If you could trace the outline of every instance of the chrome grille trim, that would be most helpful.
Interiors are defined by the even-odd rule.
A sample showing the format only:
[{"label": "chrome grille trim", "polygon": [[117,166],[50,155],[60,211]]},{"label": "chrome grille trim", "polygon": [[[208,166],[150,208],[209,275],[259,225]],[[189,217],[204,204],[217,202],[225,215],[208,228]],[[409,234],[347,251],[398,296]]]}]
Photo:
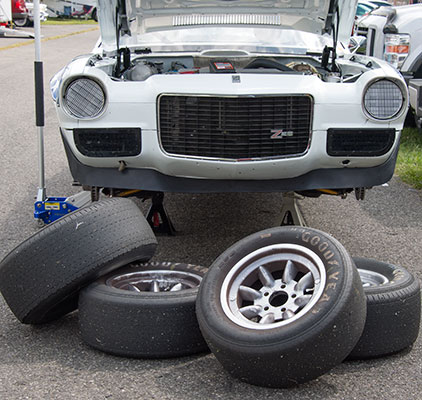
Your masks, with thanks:
[{"label": "chrome grille trim", "polygon": [[[161,94],[157,100],[158,133],[161,149],[165,154],[178,157],[230,161],[250,161],[298,157],[307,153],[310,147],[314,104],[312,96],[306,94],[292,95],[234,96],[170,94]],[[277,130],[283,130],[282,137],[275,139],[270,138]],[[192,103],[187,106],[188,101]]]}]

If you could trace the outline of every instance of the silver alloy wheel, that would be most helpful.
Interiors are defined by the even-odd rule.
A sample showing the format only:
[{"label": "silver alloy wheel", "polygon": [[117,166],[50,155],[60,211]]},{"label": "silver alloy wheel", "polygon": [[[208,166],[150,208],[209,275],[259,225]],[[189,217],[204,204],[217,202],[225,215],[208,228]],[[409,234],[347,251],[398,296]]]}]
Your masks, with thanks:
[{"label": "silver alloy wheel", "polygon": [[182,271],[151,270],[153,271],[141,271],[119,275],[115,275],[106,281],[106,285],[114,287],[118,289],[127,290],[137,292],[174,292],[198,287],[202,279],[201,276],[195,274]]},{"label": "silver alloy wheel", "polygon": [[389,279],[383,275],[377,272],[363,269],[358,269],[359,275],[362,282],[363,287],[373,287],[378,286],[389,283]]},{"label": "silver alloy wheel", "polygon": [[293,322],[308,312],[322,296],[326,280],[326,272],[323,262],[314,252],[303,246],[292,244],[278,244],[261,248],[251,253],[238,262],[230,271],[224,280],[221,289],[220,299],[223,310],[227,317],[238,325],[246,328],[262,330],[276,328]]}]

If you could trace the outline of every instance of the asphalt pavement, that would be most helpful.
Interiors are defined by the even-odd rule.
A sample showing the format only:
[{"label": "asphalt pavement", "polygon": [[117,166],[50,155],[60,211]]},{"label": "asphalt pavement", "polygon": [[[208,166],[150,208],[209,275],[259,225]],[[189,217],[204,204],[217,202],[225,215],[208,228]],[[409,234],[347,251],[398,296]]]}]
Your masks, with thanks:
[{"label": "asphalt pavement", "polygon": [[[83,343],[78,332],[78,316],[75,312],[53,323],[40,326],[29,326],[19,323],[0,296],[0,399],[222,399],[382,399],[411,400],[422,399],[422,339],[421,334],[412,349],[389,357],[366,361],[345,362],[316,380],[295,388],[278,390],[255,387],[230,378],[212,354],[166,360],[143,360],[114,357],[92,349]],[[33,205],[38,183],[37,142],[34,115],[33,63],[34,45],[30,39],[12,39],[0,37],[0,130],[1,178],[0,207],[0,258],[4,256],[22,241],[37,231],[33,216]],[[351,196],[344,200],[336,197],[323,196],[317,199],[304,199],[299,202],[308,226],[326,231],[338,239],[353,256],[371,257],[404,266],[422,279],[422,194],[395,178],[387,184],[370,190],[364,201],[358,202]],[[234,242],[253,232],[280,225],[281,194],[227,194],[197,195],[175,194],[166,196],[166,206],[178,232],[175,237],[160,237],[155,260],[187,262],[209,266],[218,255]],[[42,47],[45,77],[46,125],[45,129],[47,190],[49,195],[69,195],[80,190],[71,185],[72,181],[58,130],[58,125],[48,86],[49,79],[73,57],[91,51],[100,33],[91,25],[43,26],[44,41]]]}]

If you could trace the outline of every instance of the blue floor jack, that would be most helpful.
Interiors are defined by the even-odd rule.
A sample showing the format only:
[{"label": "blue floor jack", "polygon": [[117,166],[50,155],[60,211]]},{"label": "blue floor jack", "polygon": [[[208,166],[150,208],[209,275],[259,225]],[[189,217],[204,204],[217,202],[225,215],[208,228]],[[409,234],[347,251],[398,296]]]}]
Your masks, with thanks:
[{"label": "blue floor jack", "polygon": [[[34,207],[34,217],[40,227],[53,222],[70,213],[95,201],[99,200],[102,194],[99,188],[92,188],[91,191],[84,191],[68,197],[47,197],[46,193],[45,182],[44,153],[44,104],[43,65],[41,59],[40,9],[39,6],[39,0],[34,0],[34,20],[35,42],[35,59],[34,63],[35,81],[35,105],[36,123],[38,138],[38,153],[39,179],[37,195]],[[143,200],[151,199],[152,203],[147,215],[147,220],[156,234],[164,234],[173,235],[175,230],[163,205],[164,194],[159,192],[145,192],[141,190],[130,190],[118,193],[117,196],[124,197],[135,195]]]},{"label": "blue floor jack", "polygon": [[40,13],[39,0],[34,0],[34,20],[35,42],[35,59],[34,63],[35,83],[35,104],[36,122],[38,137],[38,150],[39,182],[37,196],[34,206],[34,217],[40,226],[51,223],[69,213],[91,203],[91,193],[86,191],[77,194],[69,197],[47,197],[45,185],[44,152],[44,100],[43,77],[43,65],[41,59],[41,43],[40,20]]},{"label": "blue floor jack", "polygon": [[[83,191],[77,194],[67,197],[47,197],[45,185],[44,148],[44,97],[43,74],[43,64],[41,60],[40,4],[39,0],[34,0],[34,9],[35,57],[34,65],[35,81],[35,105],[36,123],[38,138],[38,151],[39,181],[37,195],[34,207],[34,217],[40,227],[53,222],[70,213],[95,201],[99,200],[102,194],[99,188],[91,188],[91,191]],[[158,192],[147,192],[140,190],[128,190],[117,193],[117,197],[127,197],[134,195],[143,201],[150,199],[152,203],[148,212],[146,218],[155,234],[175,235],[175,231],[174,227],[163,205],[164,193]]]},{"label": "blue floor jack", "polygon": [[90,192],[85,191],[69,197],[45,197],[45,191],[39,188],[38,191],[37,199],[34,205],[35,208],[34,213],[34,217],[37,221],[38,225],[41,227],[54,221],[74,211],[91,203],[91,196]]}]

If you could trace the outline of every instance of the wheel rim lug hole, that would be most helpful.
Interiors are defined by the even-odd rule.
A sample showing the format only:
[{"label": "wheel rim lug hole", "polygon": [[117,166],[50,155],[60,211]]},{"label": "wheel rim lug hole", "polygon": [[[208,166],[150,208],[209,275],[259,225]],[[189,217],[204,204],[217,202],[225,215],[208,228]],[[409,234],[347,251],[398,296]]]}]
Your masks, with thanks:
[{"label": "wheel rim lug hole", "polygon": [[282,286],[281,284],[281,289],[285,289],[286,287],[287,286],[283,284]]},{"label": "wheel rim lug hole", "polygon": [[292,294],[291,296],[292,298],[296,298],[298,296],[296,294]]},{"label": "wheel rim lug hole", "polygon": [[267,305],[265,308],[264,306],[264,311],[268,311],[269,309],[269,308]]},{"label": "wheel rim lug hole", "polygon": [[269,292],[265,292],[264,295],[264,296],[268,296],[269,294]]}]

